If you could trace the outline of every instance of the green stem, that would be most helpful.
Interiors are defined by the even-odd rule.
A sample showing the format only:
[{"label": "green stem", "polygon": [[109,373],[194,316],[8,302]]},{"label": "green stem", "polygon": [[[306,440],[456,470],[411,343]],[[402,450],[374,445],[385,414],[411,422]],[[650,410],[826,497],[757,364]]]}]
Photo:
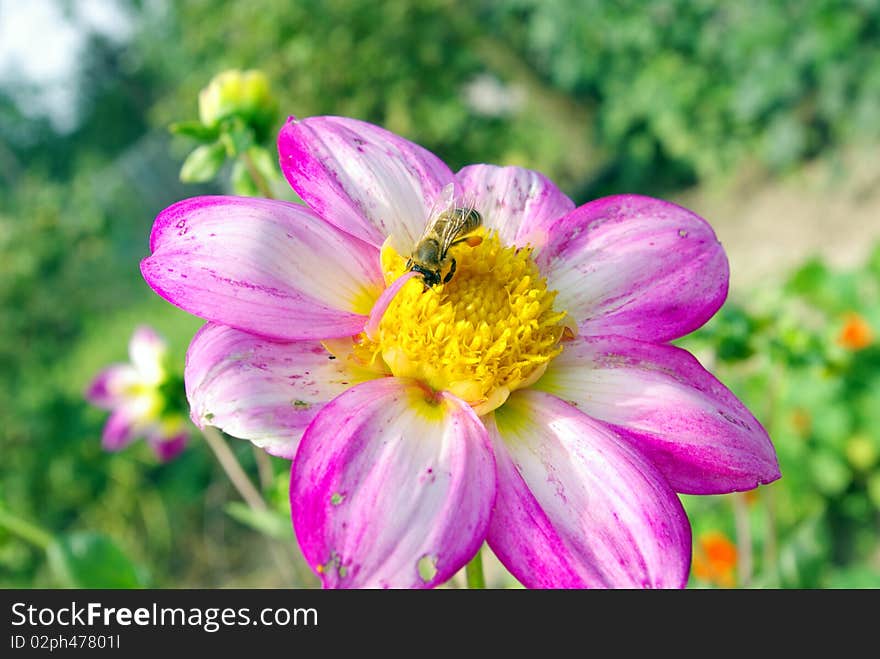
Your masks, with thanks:
[{"label": "green stem", "polygon": [[778,570],[777,568],[778,560],[775,489],[771,486],[766,486],[761,488],[761,493],[762,499],[765,505],[765,540],[763,557],[764,567],[764,571],[771,574],[774,584],[778,583]]},{"label": "green stem", "polygon": [[268,454],[262,449],[253,444],[252,448],[257,467],[261,489],[264,493],[268,492],[272,486],[274,479],[273,469]]},{"label": "green stem", "polygon": [[0,509],[0,527],[1,527],[40,548],[46,550],[53,540],[53,537],[47,532],[33,524],[13,515],[6,510]]},{"label": "green stem", "polygon": [[470,562],[466,565],[466,575],[467,587],[470,589],[486,589],[482,560],[482,547]]},{"label": "green stem", "polygon": [[[206,426],[202,431],[203,436],[229,479],[240,495],[251,509],[258,511],[267,511],[269,507],[243,469],[221,433],[216,427]],[[289,584],[294,580],[294,575],[284,553],[272,538],[266,538],[273,560],[280,571],[284,580]]]},{"label": "green stem", "polygon": [[259,171],[249,153],[245,150],[240,156],[253,182],[264,198],[270,199],[274,198],[268,183]]},{"label": "green stem", "polygon": [[735,492],[731,494],[734,517],[738,558],[738,576],[739,586],[743,588],[750,587],[753,574],[753,554],[751,530],[746,495],[741,492]]},{"label": "green stem", "polygon": [[[774,584],[778,582],[778,575],[779,571],[777,541],[778,531],[777,526],[775,488],[771,486],[763,486],[760,491],[765,508],[765,538],[763,558],[763,571],[770,574]],[[773,433],[783,381],[785,376],[781,368],[777,367],[772,370],[769,383],[767,401],[767,409],[762,420],[768,431]]]},{"label": "green stem", "polygon": [[235,488],[251,509],[261,511],[268,510],[267,505],[258,491],[242,468],[237,459],[218,430],[211,426],[207,426],[201,431],[207,443],[217,458],[219,463]]}]

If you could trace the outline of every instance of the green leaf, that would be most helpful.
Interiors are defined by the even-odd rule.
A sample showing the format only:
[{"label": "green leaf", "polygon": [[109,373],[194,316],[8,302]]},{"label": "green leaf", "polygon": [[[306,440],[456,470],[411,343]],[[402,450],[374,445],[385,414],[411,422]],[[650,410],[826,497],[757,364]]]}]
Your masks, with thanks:
[{"label": "green leaf", "polygon": [[239,159],[234,163],[231,175],[231,183],[233,191],[236,195],[253,197],[261,197],[260,192],[253,180],[244,162]]},{"label": "green leaf", "polygon": [[880,278],[880,242],[874,248],[869,257],[867,263],[867,270],[872,273],[877,277]]},{"label": "green leaf", "polygon": [[214,178],[226,160],[226,150],[223,144],[217,142],[210,145],[203,145],[198,147],[187,157],[180,170],[180,181],[187,183],[195,183],[208,181]]},{"label": "green leaf", "polygon": [[221,123],[220,141],[225,145],[227,156],[234,157],[243,153],[254,144],[254,133],[252,128],[246,124],[238,117],[225,120]]},{"label": "green leaf", "polygon": [[838,569],[833,571],[822,586],[826,588],[840,588],[844,589],[865,588],[869,588],[873,589],[880,588],[880,573],[874,568],[869,566],[855,565],[855,566]]},{"label": "green leaf", "polygon": [[282,540],[292,540],[293,534],[289,518],[286,514],[273,510],[267,510],[257,511],[240,502],[232,502],[227,505],[225,510],[233,519],[267,536]]},{"label": "green leaf", "polygon": [[143,570],[130,560],[122,550],[109,538],[101,534],[90,532],[74,532],[52,542],[47,549],[50,568],[61,587],[78,588],[141,588],[147,585]]},{"label": "green leaf", "polygon": [[827,496],[832,497],[840,495],[848,486],[852,479],[852,473],[847,465],[839,455],[831,451],[819,449],[810,456],[810,465],[814,481],[818,490]]},{"label": "green leaf", "polygon": [[203,124],[199,121],[194,120],[172,123],[169,127],[169,131],[174,134],[181,135],[193,138],[201,142],[212,142],[216,140],[219,135],[219,130],[216,126],[210,127]]},{"label": "green leaf", "polygon": [[784,587],[807,588],[819,587],[820,576],[828,561],[829,544],[828,531],[821,516],[814,516],[802,522],[780,547],[779,560],[779,576]]},{"label": "green leaf", "polygon": [[880,510],[880,471],[876,471],[868,478],[867,485],[868,496],[871,502],[877,510]]},{"label": "green leaf", "polygon": [[792,293],[804,295],[809,295],[820,289],[823,286],[829,275],[829,271],[823,262],[817,258],[813,258],[809,260],[790,276],[788,281],[785,286],[788,291]]},{"label": "green leaf", "polygon": [[254,165],[258,173],[268,182],[282,179],[277,161],[269,151],[265,148],[257,146],[248,148],[247,153]]}]

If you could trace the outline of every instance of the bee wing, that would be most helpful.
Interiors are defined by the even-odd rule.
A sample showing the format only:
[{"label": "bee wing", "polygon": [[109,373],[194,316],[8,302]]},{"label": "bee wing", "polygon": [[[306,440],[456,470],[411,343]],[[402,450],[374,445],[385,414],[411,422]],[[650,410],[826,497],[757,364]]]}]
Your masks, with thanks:
[{"label": "bee wing", "polygon": [[450,182],[443,188],[434,201],[428,216],[426,220],[425,227],[422,234],[416,243],[417,246],[420,243],[429,235],[435,232],[435,226],[438,220],[443,213],[454,206],[455,186],[454,182]]},{"label": "bee wing", "polygon": [[468,222],[468,218],[467,213],[461,212],[457,209],[454,209],[447,214],[447,218],[440,231],[440,236],[441,254],[445,255],[447,251],[452,244],[459,236],[463,228]]},{"label": "bee wing", "polygon": [[455,201],[455,186],[454,182],[449,182],[440,192],[434,202],[428,224],[432,224],[437,217],[444,212],[454,207]]}]

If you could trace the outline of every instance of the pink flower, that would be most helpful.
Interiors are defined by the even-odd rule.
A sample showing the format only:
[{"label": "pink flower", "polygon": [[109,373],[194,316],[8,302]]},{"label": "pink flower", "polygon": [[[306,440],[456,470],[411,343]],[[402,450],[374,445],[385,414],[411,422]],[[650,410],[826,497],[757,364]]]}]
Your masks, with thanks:
[{"label": "pink flower", "polygon": [[[155,291],[179,307],[209,320],[189,347],[185,376],[192,417],[292,460],[292,520],[303,553],[326,587],[430,587],[444,582],[471,559],[485,540],[516,578],[529,587],[683,587],[691,557],[691,528],[675,492],[705,494],[746,490],[780,477],[774,449],[759,421],[687,352],[666,343],[701,326],[724,303],[729,269],[724,251],[706,221],[674,204],[632,194],[599,199],[578,208],[544,176],[522,168],[472,165],[454,174],[432,153],[379,127],[344,117],[290,119],[278,137],[282,170],[308,207],[270,200],[206,197],[183,200],[160,213],[141,272]],[[456,206],[471,202],[483,218],[482,244],[453,247],[457,269],[450,283],[426,289],[417,275],[402,285],[398,278],[431,217],[449,208],[439,199],[453,183]],[[400,289],[373,319],[368,337],[364,325],[383,290],[395,280]]]},{"label": "pink flower", "polygon": [[172,381],[166,370],[167,345],[151,327],[141,326],[136,329],[129,343],[130,363],[112,364],[100,372],[91,383],[86,393],[87,400],[98,407],[112,411],[103,431],[103,445],[106,450],[115,451],[122,449],[139,437],[144,437],[162,461],[172,460],[183,450],[189,434],[185,417],[173,409],[174,401],[169,399],[175,392],[166,390]]}]

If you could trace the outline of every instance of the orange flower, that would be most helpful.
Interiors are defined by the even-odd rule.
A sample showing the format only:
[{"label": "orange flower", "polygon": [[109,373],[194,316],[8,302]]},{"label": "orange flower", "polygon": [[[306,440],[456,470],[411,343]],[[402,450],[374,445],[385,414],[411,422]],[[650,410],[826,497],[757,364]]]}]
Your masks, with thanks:
[{"label": "orange flower", "polygon": [[812,419],[809,412],[803,408],[797,407],[791,411],[791,422],[797,433],[803,437],[807,436],[811,433],[812,427]]},{"label": "orange flower", "polygon": [[758,489],[747,490],[741,493],[746,503],[751,506],[757,503],[759,499]]},{"label": "orange flower", "polygon": [[694,575],[702,581],[724,588],[733,588],[736,584],[736,568],[738,556],[736,546],[723,533],[716,531],[710,531],[700,536],[694,550],[694,555],[692,567]]},{"label": "orange flower", "polygon": [[869,346],[873,341],[873,333],[871,327],[865,319],[860,315],[854,312],[850,312],[845,315],[845,321],[837,339],[837,343],[845,348],[855,351],[863,349]]}]

